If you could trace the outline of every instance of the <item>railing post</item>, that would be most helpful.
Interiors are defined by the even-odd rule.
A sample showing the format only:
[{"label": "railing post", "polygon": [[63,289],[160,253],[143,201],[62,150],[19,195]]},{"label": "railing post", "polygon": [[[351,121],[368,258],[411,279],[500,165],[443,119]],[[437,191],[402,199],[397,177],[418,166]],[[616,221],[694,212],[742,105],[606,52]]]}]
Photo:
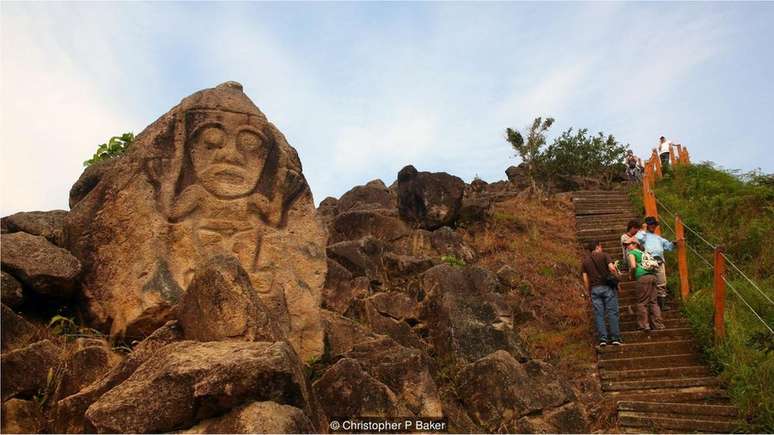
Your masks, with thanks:
[{"label": "railing post", "polygon": [[684,162],[686,165],[690,164],[690,158],[689,153],[687,147],[685,147],[683,148],[684,152]]},{"label": "railing post", "polygon": [[722,340],[725,336],[724,312],[725,304],[725,285],[724,276],[726,269],[725,260],[723,256],[723,247],[717,246],[714,252],[714,333],[716,341]]},{"label": "railing post", "polygon": [[676,158],[673,146],[670,146],[669,155],[670,164],[673,168],[676,164]]},{"label": "railing post", "polygon": [[651,160],[653,161],[655,167],[656,177],[657,179],[662,177],[663,176],[662,167],[661,163],[660,156],[655,149],[654,149],[651,156]]},{"label": "railing post", "polygon": [[677,154],[676,158],[677,160],[677,164],[680,165],[684,164],[683,157],[683,152],[682,145],[680,144],[676,144]]},{"label": "railing post", "polygon": [[687,300],[689,293],[689,277],[688,273],[687,250],[685,238],[685,230],[681,219],[679,215],[675,215],[675,229],[677,244],[678,266],[680,281],[680,286],[681,296],[683,301]]}]

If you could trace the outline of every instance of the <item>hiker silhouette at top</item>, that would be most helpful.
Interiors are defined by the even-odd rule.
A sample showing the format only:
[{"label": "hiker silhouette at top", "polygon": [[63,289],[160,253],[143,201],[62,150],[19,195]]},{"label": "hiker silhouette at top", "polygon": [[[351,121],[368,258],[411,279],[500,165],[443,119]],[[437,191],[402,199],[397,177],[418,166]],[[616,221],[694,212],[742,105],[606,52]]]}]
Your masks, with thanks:
[{"label": "hiker silhouette at top", "polygon": [[656,272],[656,284],[658,295],[658,304],[662,311],[669,310],[666,306],[667,286],[667,281],[665,267],[665,251],[670,251],[674,250],[674,243],[656,234],[655,231],[659,224],[658,220],[652,216],[645,217],[644,229],[640,230],[636,235],[637,240],[644,250],[652,256],[659,262],[659,266]]},{"label": "hiker silhouette at top", "polygon": [[664,169],[668,169],[670,161],[670,153],[672,145],[672,142],[667,139],[663,136],[660,136],[657,148],[657,152],[661,161],[662,167]]},{"label": "hiker silhouette at top", "polygon": [[642,160],[634,154],[632,150],[627,150],[625,159],[626,169],[626,174],[627,178],[630,182],[634,182],[641,181],[642,178],[643,168]]},{"label": "hiker silhouette at top", "polygon": [[[604,252],[602,245],[599,241],[591,241],[586,245],[587,251],[581,262],[581,267],[584,283],[590,294],[595,318],[595,322],[600,346],[606,346],[609,339],[613,345],[621,345],[619,321],[619,308],[617,292],[617,282],[614,278],[617,272],[610,255]],[[605,316],[609,325],[609,330],[606,325]]]}]

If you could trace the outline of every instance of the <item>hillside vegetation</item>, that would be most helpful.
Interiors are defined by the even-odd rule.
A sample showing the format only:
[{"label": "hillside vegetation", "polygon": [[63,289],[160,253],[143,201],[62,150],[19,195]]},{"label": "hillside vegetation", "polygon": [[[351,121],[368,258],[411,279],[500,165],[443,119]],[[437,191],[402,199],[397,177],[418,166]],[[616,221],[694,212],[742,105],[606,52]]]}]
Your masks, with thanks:
[{"label": "hillside vegetation", "polygon": [[[686,239],[689,246],[689,263],[691,295],[684,308],[706,352],[707,357],[728,384],[731,398],[747,416],[748,430],[771,432],[774,428],[774,336],[746,305],[745,300],[770,325],[774,325],[774,306],[770,301],[774,284],[774,257],[770,254],[771,242],[771,229],[774,224],[774,176],[757,173],[740,174],[719,169],[709,162],[685,167],[678,167],[668,176],[657,183],[656,190],[665,236],[674,239],[672,213],[679,214],[686,224],[710,243],[723,246],[727,255],[759,288],[754,288],[733,266],[728,265],[728,280],[726,310],[726,341],[714,344],[712,324],[713,306],[712,271],[707,262],[713,263],[713,249],[693,233],[686,230]],[[677,273],[671,273],[670,288],[679,289]],[[669,270],[678,270],[673,257]]]}]

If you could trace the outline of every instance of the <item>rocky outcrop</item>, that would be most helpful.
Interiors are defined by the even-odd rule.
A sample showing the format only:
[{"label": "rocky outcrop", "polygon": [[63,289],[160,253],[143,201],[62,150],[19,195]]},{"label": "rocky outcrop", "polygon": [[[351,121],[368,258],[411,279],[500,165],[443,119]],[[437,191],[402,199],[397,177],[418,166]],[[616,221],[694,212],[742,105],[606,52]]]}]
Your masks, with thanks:
[{"label": "rocky outcrop", "polygon": [[64,221],[68,213],[64,210],[20,212],[0,219],[0,223],[3,233],[9,233],[22,232],[43,237],[56,246],[63,246],[64,240]]},{"label": "rocky outcrop", "polygon": [[31,400],[12,399],[2,403],[2,433],[9,434],[39,433],[43,430],[45,423],[45,418],[40,407],[36,402]]},{"label": "rocky outcrop", "polygon": [[[456,388],[460,399],[464,402],[469,414],[477,424],[489,432],[519,432],[527,427],[528,420],[517,423],[520,418],[527,415],[533,417],[571,402],[575,397],[570,387],[558,379],[548,364],[535,360],[521,364],[507,352],[499,350],[468,365],[458,375]],[[588,425],[583,418],[576,427],[563,426],[559,432],[588,432]],[[549,414],[548,421],[553,418]]]},{"label": "rocky outcrop", "polygon": [[457,218],[462,201],[465,183],[457,177],[444,173],[419,172],[412,166],[406,166],[398,173],[398,208],[401,217],[416,227],[431,230],[453,224]]},{"label": "rocky outcrop", "polygon": [[23,299],[23,292],[21,284],[12,276],[4,271],[2,271],[2,279],[0,282],[0,290],[2,294],[2,303],[12,308],[16,307],[22,303]]},{"label": "rocky outcrop", "polygon": [[101,340],[93,339],[87,341],[83,339],[84,345],[65,360],[57,375],[57,382],[53,398],[64,398],[76,393],[99,379],[121,361],[121,357],[111,350],[108,343]]},{"label": "rocky outcrop", "polygon": [[443,264],[435,267],[422,274],[422,288],[425,293],[419,307],[419,316],[422,328],[425,332],[435,354],[441,356],[449,356],[468,362],[476,360],[498,350],[505,350],[517,359],[523,360],[527,357],[513,328],[513,311],[497,291],[499,285],[496,275],[485,269],[473,266],[459,268]]},{"label": "rocky outcrop", "polygon": [[269,401],[253,402],[236,408],[222,416],[202,421],[193,427],[181,432],[188,434],[253,433],[283,434],[316,433],[315,429],[307,416],[298,408]]},{"label": "rocky outcrop", "polygon": [[338,206],[337,213],[342,213],[353,210],[364,209],[395,209],[397,205],[397,196],[392,190],[388,189],[382,181],[377,179],[370,182],[362,186],[356,186],[342,196],[338,201]]},{"label": "rocky outcrop", "polygon": [[302,409],[308,415],[316,416],[311,395],[295,352],[286,343],[246,342],[202,342],[182,341],[161,348],[124,381],[104,394],[87,409],[86,419],[97,432],[129,432],[134,433],[163,432],[190,427],[198,420],[216,416],[249,401],[273,401]]},{"label": "rocky outcrop", "polygon": [[212,258],[204,265],[197,270],[192,281],[183,298],[179,311],[179,323],[186,339],[201,341],[243,340],[248,341],[275,341],[284,339],[269,311],[261,301],[251,283],[247,274],[235,257],[217,256]]},{"label": "rocky outcrop", "polygon": [[38,340],[40,335],[38,329],[32,324],[21,316],[18,315],[12,310],[4,304],[2,304],[2,312],[0,316],[2,323],[0,330],[2,334],[2,353],[12,350],[22,348]]},{"label": "rocky outcrop", "polygon": [[77,278],[81,270],[81,263],[67,251],[54,245],[41,236],[37,236],[22,232],[2,234],[2,268],[31,289],[39,293],[59,298],[67,298],[71,296]]},{"label": "rocky outcrop", "polygon": [[37,393],[48,388],[50,381],[61,362],[60,349],[48,340],[43,340],[25,347],[2,354],[0,365],[2,369],[1,375],[2,379],[2,401],[14,397],[26,397],[30,398]]},{"label": "rocky outcrop", "polygon": [[127,154],[95,169],[88,168],[71,192],[72,209],[65,221],[65,234],[68,247],[83,264],[83,299],[92,323],[118,336],[144,337],[173,317],[173,307],[181,301],[198,268],[216,255],[234,255],[247,273],[254,290],[303,359],[322,353],[322,332],[319,313],[320,293],[325,276],[325,231],[318,220],[299,158],[282,134],[248,98],[238,83],[229,82],[187,97],[138,135]]}]

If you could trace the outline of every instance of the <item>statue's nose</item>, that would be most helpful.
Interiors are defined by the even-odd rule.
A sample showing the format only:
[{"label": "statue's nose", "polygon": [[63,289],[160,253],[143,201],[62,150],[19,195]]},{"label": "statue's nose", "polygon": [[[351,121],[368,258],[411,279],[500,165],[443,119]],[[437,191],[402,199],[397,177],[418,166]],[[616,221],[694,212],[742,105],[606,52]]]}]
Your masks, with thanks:
[{"label": "statue's nose", "polygon": [[215,161],[219,162],[237,164],[241,164],[242,160],[241,155],[238,150],[236,144],[236,139],[233,137],[229,137],[226,142],[225,145],[218,149],[215,155]]}]

